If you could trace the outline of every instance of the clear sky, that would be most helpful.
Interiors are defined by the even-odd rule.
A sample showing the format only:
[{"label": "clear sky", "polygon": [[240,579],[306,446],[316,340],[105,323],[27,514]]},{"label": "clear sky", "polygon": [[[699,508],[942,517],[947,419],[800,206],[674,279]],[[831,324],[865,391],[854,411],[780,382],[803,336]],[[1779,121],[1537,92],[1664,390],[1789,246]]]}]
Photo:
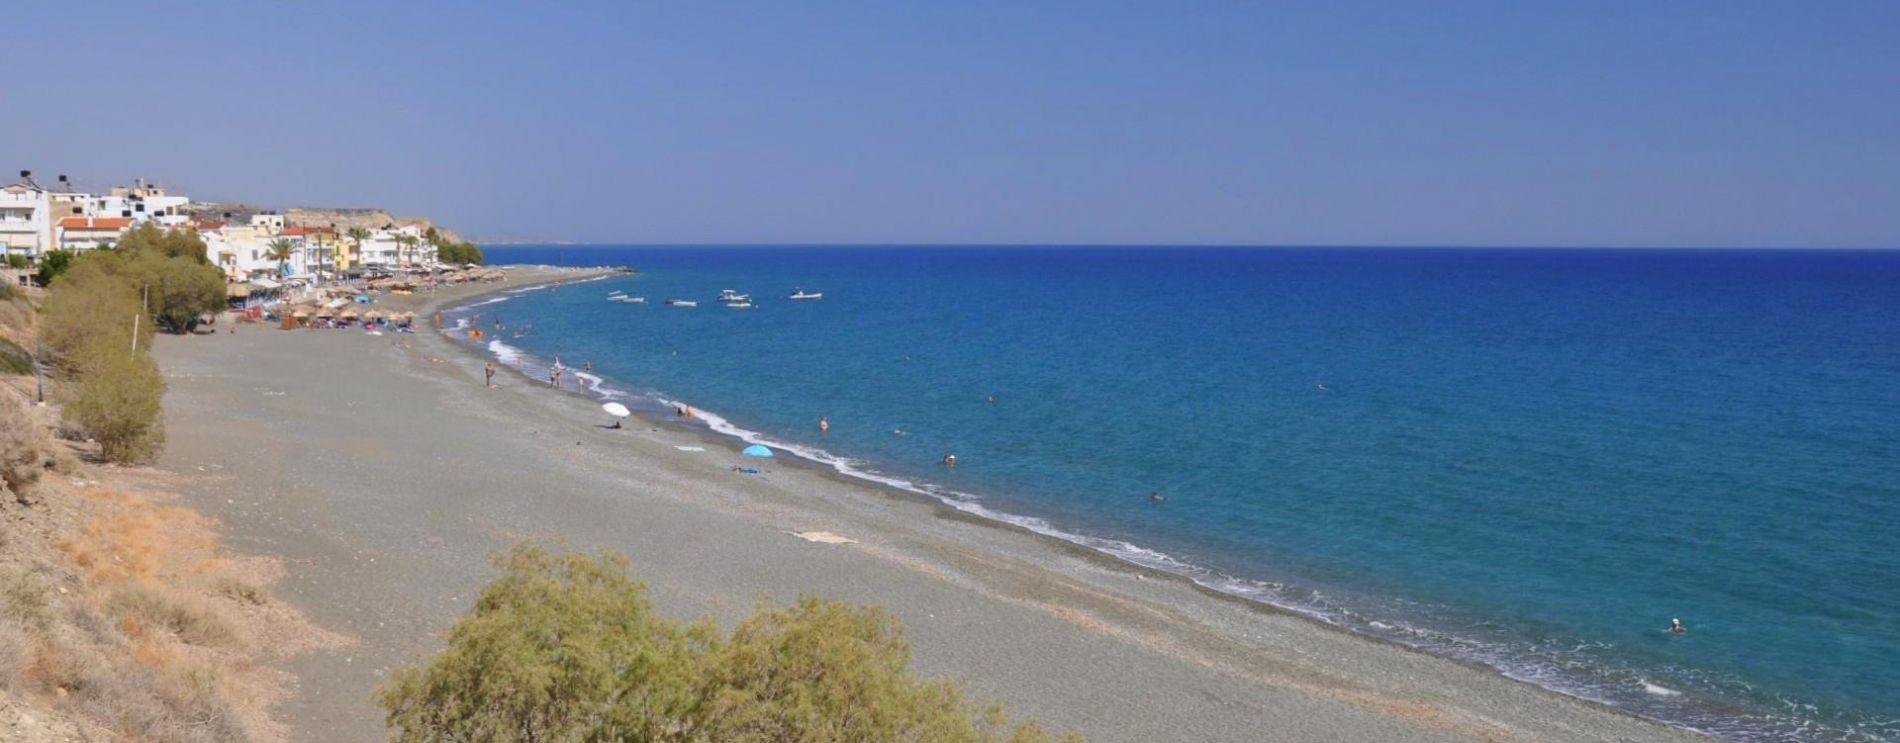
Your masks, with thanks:
[{"label": "clear sky", "polygon": [[0,24],[0,168],[72,175],[88,188],[146,175],[196,198],[246,199],[267,204],[375,205],[428,216],[477,238],[641,242],[869,242],[1745,246],[1900,246],[1900,2],[1359,2],[755,2],[66,2],[10,1]]}]

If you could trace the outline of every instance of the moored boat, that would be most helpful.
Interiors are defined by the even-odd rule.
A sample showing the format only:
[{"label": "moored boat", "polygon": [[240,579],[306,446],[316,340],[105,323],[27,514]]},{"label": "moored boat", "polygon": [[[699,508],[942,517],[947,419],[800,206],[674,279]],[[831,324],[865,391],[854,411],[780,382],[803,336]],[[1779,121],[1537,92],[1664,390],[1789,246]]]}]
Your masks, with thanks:
[{"label": "moored boat", "polygon": [[802,289],[796,289],[794,294],[790,295],[788,299],[795,300],[818,300],[822,298],[823,294],[818,292],[806,292]]},{"label": "moored boat", "polygon": [[676,299],[668,299],[665,303],[671,306],[682,307],[696,307],[698,302],[694,300]]}]

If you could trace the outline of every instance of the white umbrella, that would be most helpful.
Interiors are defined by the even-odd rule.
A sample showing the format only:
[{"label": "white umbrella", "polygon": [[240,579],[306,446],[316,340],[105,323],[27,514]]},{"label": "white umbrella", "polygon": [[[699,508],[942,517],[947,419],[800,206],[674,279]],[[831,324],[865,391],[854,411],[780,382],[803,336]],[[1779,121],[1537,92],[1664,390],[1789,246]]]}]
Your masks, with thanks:
[{"label": "white umbrella", "polygon": [[631,412],[627,407],[617,402],[609,402],[602,405],[602,409],[611,415],[620,418],[624,418],[630,416]]}]

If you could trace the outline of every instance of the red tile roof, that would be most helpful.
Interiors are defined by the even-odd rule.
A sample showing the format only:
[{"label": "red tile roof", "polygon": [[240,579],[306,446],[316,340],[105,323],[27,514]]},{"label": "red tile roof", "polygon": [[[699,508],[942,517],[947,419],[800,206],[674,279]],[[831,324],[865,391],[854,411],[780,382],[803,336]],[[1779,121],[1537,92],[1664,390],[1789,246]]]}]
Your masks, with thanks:
[{"label": "red tile roof", "polygon": [[220,230],[225,226],[225,222],[219,221],[194,222],[192,227],[198,231],[215,231]]},{"label": "red tile roof", "polygon": [[324,226],[297,226],[284,228],[279,235],[290,236],[316,235],[321,234],[336,235],[335,228]]},{"label": "red tile roof", "polygon": [[101,229],[120,230],[128,227],[135,221],[130,218],[102,217],[67,217],[59,220],[57,227],[64,229]]}]

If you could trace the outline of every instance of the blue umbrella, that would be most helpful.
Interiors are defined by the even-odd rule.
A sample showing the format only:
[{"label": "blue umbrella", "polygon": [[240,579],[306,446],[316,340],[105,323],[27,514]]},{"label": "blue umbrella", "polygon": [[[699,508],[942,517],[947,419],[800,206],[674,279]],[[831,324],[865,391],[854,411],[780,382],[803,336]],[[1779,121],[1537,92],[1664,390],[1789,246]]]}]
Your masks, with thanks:
[{"label": "blue umbrella", "polygon": [[769,458],[773,456],[772,451],[767,447],[762,445],[754,444],[743,449],[741,454],[752,457]]}]

